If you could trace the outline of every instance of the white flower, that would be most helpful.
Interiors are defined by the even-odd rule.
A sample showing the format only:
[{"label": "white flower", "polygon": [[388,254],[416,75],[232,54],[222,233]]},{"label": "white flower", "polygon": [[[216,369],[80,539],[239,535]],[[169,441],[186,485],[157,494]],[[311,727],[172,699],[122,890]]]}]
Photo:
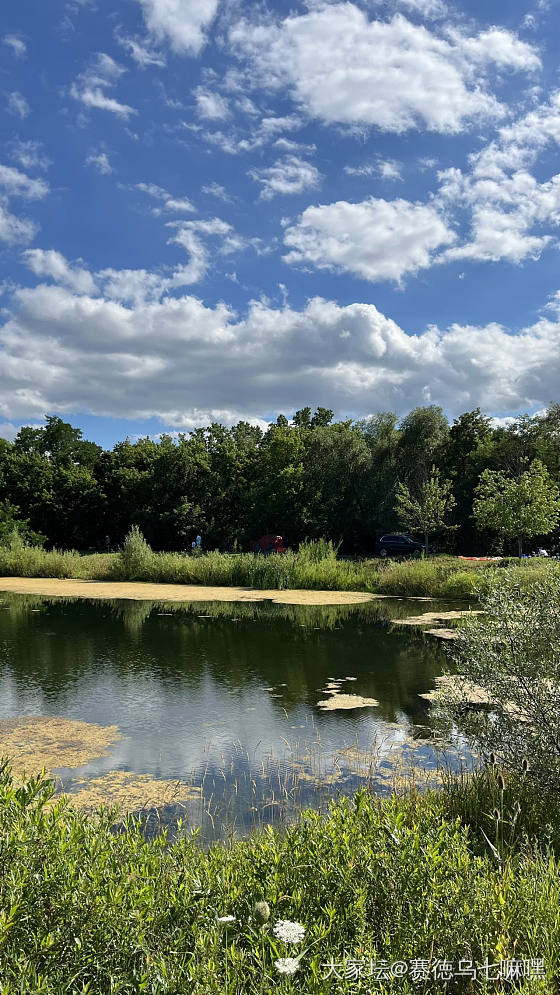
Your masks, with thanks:
[{"label": "white flower", "polygon": [[280,920],[273,926],[273,932],[276,938],[286,943],[300,943],[304,938],[306,930],[301,924],[285,920]]},{"label": "white flower", "polygon": [[294,975],[299,968],[299,958],[283,958],[275,961],[275,967],[280,974]]},{"label": "white flower", "polygon": [[230,915],[225,915],[227,916],[218,917],[217,922],[221,924],[230,924],[235,922],[236,921],[235,917]]}]

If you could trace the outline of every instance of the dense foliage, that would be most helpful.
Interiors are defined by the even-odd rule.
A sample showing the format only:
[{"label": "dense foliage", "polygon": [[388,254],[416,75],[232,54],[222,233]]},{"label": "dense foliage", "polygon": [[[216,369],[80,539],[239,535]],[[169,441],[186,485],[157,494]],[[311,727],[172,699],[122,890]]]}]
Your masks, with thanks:
[{"label": "dense foliage", "polygon": [[342,544],[342,553],[373,551],[376,535],[400,527],[395,509],[397,494],[405,487],[413,500],[420,495],[434,468],[456,502],[451,518],[458,528],[434,536],[439,545],[470,553],[495,551],[499,542],[492,531],[478,531],[473,514],[474,493],[484,471],[496,472],[509,479],[518,479],[533,461],[539,460],[556,483],[560,482],[560,405],[554,405],[544,414],[525,416],[506,426],[495,427],[478,409],[464,414],[450,426],[440,407],[416,408],[400,421],[391,413],[380,413],[360,422],[332,422],[332,412],[320,407],[312,416],[310,407],[299,410],[291,421],[281,415],[266,431],[242,421],[230,428],[217,424],[185,434],[120,442],[109,451],[83,439],[80,431],[58,418],[49,416],[43,429],[22,428],[12,443],[0,439],[0,502],[9,502],[33,532],[46,536],[51,547],[101,550],[120,546],[131,526],[137,525],[153,549],[183,550],[200,534],[205,549],[247,549],[249,540],[268,533],[281,534],[293,548],[304,538],[326,537]]},{"label": "dense foliage", "polygon": [[[439,992],[447,987],[440,963],[494,965],[486,981],[483,967],[475,984],[468,973],[453,980],[453,992],[512,990],[535,994],[556,991],[560,942],[560,875],[555,851],[546,847],[558,815],[539,803],[511,785],[503,792],[488,776],[424,798],[414,793],[382,801],[363,791],[353,800],[334,804],[327,818],[309,811],[284,832],[273,830],[204,852],[188,835],[171,847],[164,835],[148,843],[133,823],[117,834],[110,829],[114,814],[107,812],[96,823],[58,801],[52,807],[50,783],[38,779],[15,785],[7,771],[0,777],[0,991],[5,995],[33,992],[37,995],[139,993],[264,995],[278,990],[316,995],[332,992]],[[525,962],[535,967],[538,960],[545,977],[496,982],[496,971]],[[374,982],[371,969],[405,961],[408,974],[397,978],[385,969]],[[508,828],[496,833],[492,807],[497,807]],[[424,961],[426,974],[415,977],[413,964]],[[288,965],[296,974],[282,974]]]}]

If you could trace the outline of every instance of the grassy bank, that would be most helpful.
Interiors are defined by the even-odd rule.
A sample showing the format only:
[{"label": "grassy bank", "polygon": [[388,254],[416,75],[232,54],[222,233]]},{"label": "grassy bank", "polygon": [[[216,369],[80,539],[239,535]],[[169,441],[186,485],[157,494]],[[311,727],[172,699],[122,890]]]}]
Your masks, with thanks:
[{"label": "grassy bank", "polygon": [[[372,981],[370,962],[428,960],[473,961],[544,958],[548,979],[520,981],[517,990],[529,993],[555,992],[560,953],[560,863],[547,842],[550,832],[542,803],[521,793],[521,813],[513,816],[517,790],[499,791],[494,778],[479,777],[474,786],[455,780],[453,789],[422,797],[414,793],[382,801],[362,791],[353,801],[335,804],[326,818],[308,811],[284,833],[273,831],[204,851],[189,837],[168,846],[164,836],[147,843],[132,822],[122,834],[111,831],[109,814],[94,822],[65,807],[63,800],[48,808],[49,782],[37,780],[16,788],[5,771],[0,780],[0,986],[1,994],[77,992],[95,994],[149,992],[252,995],[282,992],[442,992],[444,980],[429,976],[418,984],[410,976]],[[475,985],[468,976],[454,979],[453,991],[502,991],[503,984],[480,976]],[[300,944],[288,943],[274,935],[279,919],[302,925],[306,932]],[[486,815],[497,806],[503,822]],[[296,966],[296,974],[281,973],[283,968]]]},{"label": "grassy bank", "polygon": [[[34,547],[0,548],[0,576],[63,578],[114,581],[139,581],[216,586],[236,586],[270,589],[349,590],[401,596],[427,596],[441,598],[472,598],[479,586],[486,587],[503,567],[492,563],[468,562],[449,556],[399,562],[377,559],[343,560],[325,543],[319,549],[311,543],[296,554],[289,552],[280,556],[265,556],[211,552],[199,556],[177,553],[157,553],[137,543],[119,553],[82,555],[72,551],[46,551]],[[507,568],[515,573],[521,582],[529,584],[542,570],[552,568],[545,560],[511,561]]]}]

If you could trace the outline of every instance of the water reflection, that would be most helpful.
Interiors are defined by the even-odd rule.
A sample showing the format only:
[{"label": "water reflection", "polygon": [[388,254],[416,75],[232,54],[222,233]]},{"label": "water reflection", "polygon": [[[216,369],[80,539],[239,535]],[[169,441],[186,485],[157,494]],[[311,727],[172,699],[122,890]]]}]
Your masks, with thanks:
[{"label": "water reflection", "polygon": [[[444,647],[415,630],[392,627],[390,619],[419,613],[418,603],[394,600],[342,606],[288,606],[269,603],[172,604],[129,601],[92,602],[19,595],[0,595],[0,661],[2,668],[0,719],[23,715],[57,715],[118,727],[123,735],[109,755],[79,769],[79,776],[104,774],[110,770],[130,770],[166,779],[183,778],[204,786],[202,802],[189,813],[190,823],[207,823],[205,832],[219,834],[231,820],[243,828],[258,818],[287,817],[295,804],[349,790],[366,775],[382,789],[379,765],[398,748],[400,757],[422,767],[434,766],[435,754],[431,745],[414,743],[418,725],[430,725],[429,705],[418,694],[431,689],[445,662]],[[347,712],[320,712],[316,706],[329,679],[356,677],[343,691],[377,699],[380,706]],[[349,746],[365,759],[360,770],[340,757]],[[65,785],[72,787],[77,772],[61,771]],[[366,761],[376,753],[376,774]],[[208,798],[215,810],[209,819]]]}]

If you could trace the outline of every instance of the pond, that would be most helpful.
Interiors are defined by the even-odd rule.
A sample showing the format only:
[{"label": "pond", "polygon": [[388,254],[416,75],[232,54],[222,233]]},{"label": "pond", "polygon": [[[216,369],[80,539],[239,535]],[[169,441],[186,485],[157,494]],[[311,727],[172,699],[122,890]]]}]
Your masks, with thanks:
[{"label": "pond", "polygon": [[[149,809],[146,832],[182,819],[185,828],[199,827],[202,840],[245,832],[257,825],[290,819],[304,805],[324,806],[330,797],[351,793],[362,783],[386,792],[405,769],[436,770],[440,753],[432,737],[429,704],[418,695],[432,689],[447,660],[444,645],[416,628],[395,626],[392,620],[457,606],[387,598],[366,604],[322,607],[227,603],[165,604],[150,602],[69,600],[0,593],[0,753],[10,752],[19,727],[21,745],[40,732],[38,749],[64,790],[81,796],[91,808],[101,801],[120,801],[119,784],[129,785],[135,804],[127,803],[128,809]],[[76,747],[73,725],[66,724],[66,749],[56,761],[56,737],[47,720],[56,717],[113,729],[106,744],[69,760],[68,747]],[[376,700],[363,707],[330,710],[335,692]],[[147,789],[155,781],[169,792],[158,797]],[[23,727],[12,721],[24,717],[44,717]],[[130,774],[142,775],[138,786]],[[144,784],[148,801],[141,804]]]}]

